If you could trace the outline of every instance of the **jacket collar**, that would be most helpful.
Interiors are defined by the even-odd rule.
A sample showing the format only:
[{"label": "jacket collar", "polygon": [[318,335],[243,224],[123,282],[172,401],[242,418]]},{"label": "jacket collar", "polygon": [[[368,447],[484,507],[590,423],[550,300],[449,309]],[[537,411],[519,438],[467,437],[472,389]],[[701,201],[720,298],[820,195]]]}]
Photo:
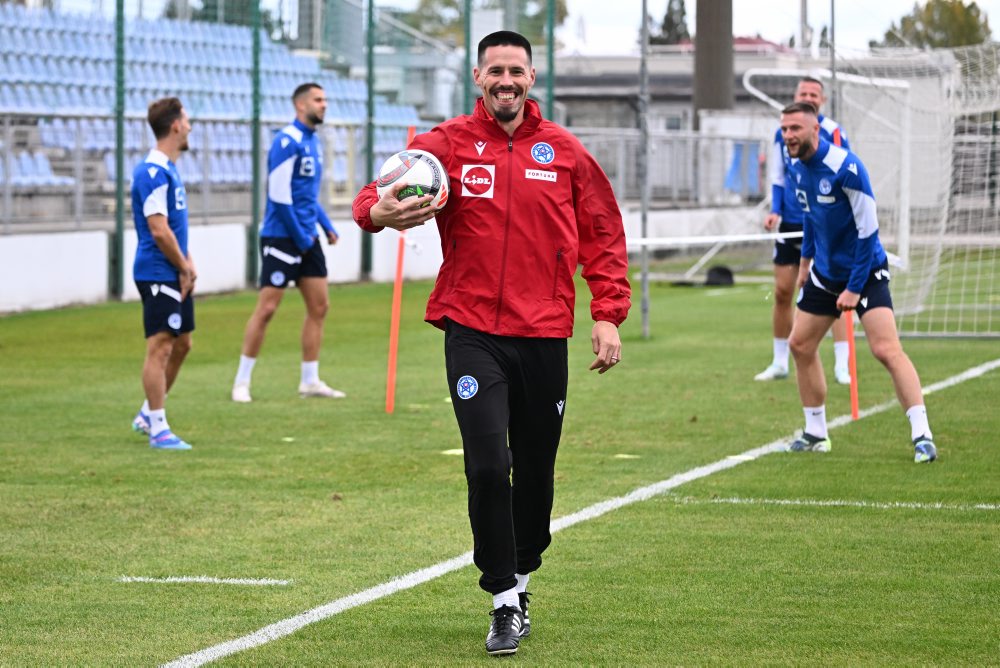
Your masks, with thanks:
[{"label": "jacket collar", "polygon": [[312,135],[315,131],[297,119],[297,118],[293,120],[292,125],[299,129],[306,136]]},{"label": "jacket collar", "polygon": [[813,155],[804,163],[813,166],[818,165],[823,162],[830,149],[830,144],[827,140],[820,138],[817,149]]},{"label": "jacket collar", "polygon": [[145,160],[145,162],[157,165],[166,169],[168,169],[171,161],[165,153],[154,147],[148,154]]},{"label": "jacket collar", "polygon": [[[523,120],[520,126],[515,131],[515,135],[525,133],[532,133],[537,129],[543,119],[541,113],[540,108],[537,102],[531,99],[526,99],[523,106],[524,111]],[[485,110],[484,99],[478,98],[473,112],[473,116],[480,124],[493,127],[505,136],[507,136],[506,132],[494,118]]]}]

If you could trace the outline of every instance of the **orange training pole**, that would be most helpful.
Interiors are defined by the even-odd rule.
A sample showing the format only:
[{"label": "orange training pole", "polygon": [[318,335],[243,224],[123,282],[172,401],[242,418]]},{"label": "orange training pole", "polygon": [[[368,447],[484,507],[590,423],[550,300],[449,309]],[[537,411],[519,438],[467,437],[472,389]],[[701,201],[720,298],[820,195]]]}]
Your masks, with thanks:
[{"label": "orange training pole", "polygon": [[850,388],[851,414],[853,420],[859,420],[859,414],[858,379],[857,371],[855,338],[853,325],[854,311],[848,311],[843,315],[847,315],[846,327],[847,339],[849,347],[849,371],[851,379]]},{"label": "orange training pole", "polygon": [[[405,248],[405,230],[400,232],[397,249],[397,258],[391,312],[390,337],[389,344],[385,411],[390,414],[394,412],[399,330]],[[408,127],[406,146],[409,147],[415,135],[415,126]]]},{"label": "orange training pole", "polygon": [[386,393],[386,400],[385,411],[390,414],[394,412],[397,357],[403,274],[403,267],[405,248],[405,231],[401,231],[398,240],[396,269],[392,301]]}]

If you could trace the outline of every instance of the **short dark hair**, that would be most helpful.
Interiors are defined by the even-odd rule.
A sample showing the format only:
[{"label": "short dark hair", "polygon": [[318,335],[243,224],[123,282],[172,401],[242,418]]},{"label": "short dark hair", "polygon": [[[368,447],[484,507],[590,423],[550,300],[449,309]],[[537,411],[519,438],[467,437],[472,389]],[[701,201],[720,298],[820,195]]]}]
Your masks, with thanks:
[{"label": "short dark hair", "polygon": [[532,60],[532,49],[529,41],[522,35],[517,32],[502,30],[490,34],[484,37],[479,43],[478,48],[477,59],[479,66],[482,66],[485,53],[488,48],[496,46],[504,46],[509,45],[523,48],[527,53],[529,65]]},{"label": "short dark hair", "polygon": [[147,115],[147,119],[156,139],[162,139],[168,136],[173,122],[180,118],[183,112],[183,106],[180,100],[176,97],[167,97],[156,100],[149,105]]},{"label": "short dark hair", "polygon": [[805,113],[814,116],[818,116],[818,110],[812,103],[806,102],[795,102],[782,109],[782,115],[797,113]]},{"label": "short dark hair", "polygon": [[292,100],[294,101],[314,88],[322,90],[322,86],[315,82],[308,82],[300,85],[295,89],[292,95]]},{"label": "short dark hair", "polygon": [[811,76],[803,76],[799,81],[799,83],[804,83],[802,82],[818,84],[820,86],[821,90],[824,89],[824,85],[822,81],[818,79]]}]

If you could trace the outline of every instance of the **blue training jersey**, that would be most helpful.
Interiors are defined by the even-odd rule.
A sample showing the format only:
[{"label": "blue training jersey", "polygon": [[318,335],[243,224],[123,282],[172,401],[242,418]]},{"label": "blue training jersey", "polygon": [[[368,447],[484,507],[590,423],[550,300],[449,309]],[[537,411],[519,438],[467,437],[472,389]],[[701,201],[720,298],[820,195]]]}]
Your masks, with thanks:
[{"label": "blue training jersey", "polygon": [[814,259],[813,268],[820,276],[838,282],[846,282],[846,289],[860,294],[873,268],[886,261],[886,254],[879,240],[876,204],[866,168],[855,154],[821,139],[815,153],[807,161],[793,160],[791,164],[791,176],[795,184],[795,193],[806,216],[803,230],[802,259]]},{"label": "blue training jersey", "polygon": [[[782,222],[794,225],[802,225],[804,216],[795,194],[795,186],[789,182],[791,161],[784,143],[780,127],[776,131],[768,164],[768,171],[772,195],[771,212],[782,216]],[[841,126],[832,119],[820,115],[818,119],[820,128],[820,138],[850,151],[850,144]]]},{"label": "blue training jersey", "polygon": [[178,271],[157,246],[149,227],[147,217],[157,214],[164,215],[183,255],[188,257],[188,220],[185,189],[174,163],[161,151],[153,149],[142,162],[137,165],[133,173],[131,191],[133,217],[138,240],[138,245],[133,267],[134,279],[144,281],[178,281]]},{"label": "blue training jersey", "polygon": [[326,230],[335,231],[318,200],[322,175],[322,147],[316,137],[315,132],[297,120],[276,134],[268,156],[268,196],[261,236],[270,237],[290,238],[301,251],[306,252],[314,243],[317,236],[316,226],[317,222]]}]

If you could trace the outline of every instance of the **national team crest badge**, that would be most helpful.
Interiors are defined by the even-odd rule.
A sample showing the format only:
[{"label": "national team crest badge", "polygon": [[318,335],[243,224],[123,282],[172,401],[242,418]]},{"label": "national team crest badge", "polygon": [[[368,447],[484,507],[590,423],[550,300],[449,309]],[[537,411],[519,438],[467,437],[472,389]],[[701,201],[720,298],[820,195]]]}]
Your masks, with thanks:
[{"label": "national team crest badge", "polygon": [[271,284],[275,286],[283,286],[285,282],[285,275],[282,271],[278,270],[273,272],[270,277]]},{"label": "national team crest badge", "polygon": [[178,313],[172,313],[168,318],[167,324],[170,328],[174,330],[178,330],[181,326],[182,322],[182,316]]},{"label": "national team crest badge", "polygon": [[826,195],[830,194],[832,190],[832,185],[828,179],[824,178],[819,181],[819,190],[821,194]]},{"label": "national team crest badge", "polygon": [[478,383],[476,379],[469,375],[464,375],[459,380],[456,387],[456,391],[459,398],[464,400],[471,399],[478,391]]},{"label": "national team crest badge", "polygon": [[547,165],[553,162],[555,157],[554,150],[551,145],[545,142],[537,142],[531,149],[531,154],[534,160],[540,164]]}]

